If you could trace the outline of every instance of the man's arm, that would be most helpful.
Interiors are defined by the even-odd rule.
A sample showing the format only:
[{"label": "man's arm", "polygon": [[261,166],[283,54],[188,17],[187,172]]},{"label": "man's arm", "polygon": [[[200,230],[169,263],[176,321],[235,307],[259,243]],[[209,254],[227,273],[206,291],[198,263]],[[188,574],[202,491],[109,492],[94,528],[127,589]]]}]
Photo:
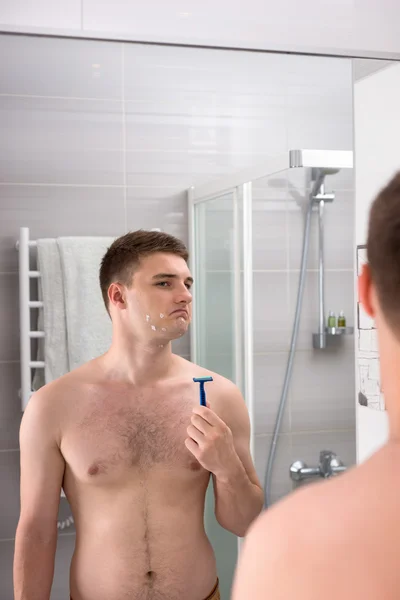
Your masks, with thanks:
[{"label": "man's arm", "polygon": [[263,503],[263,492],[251,458],[249,445],[250,439],[250,426],[248,412],[240,392],[235,385],[227,380],[223,380],[214,394],[215,406],[198,406],[193,409],[192,419],[187,431],[189,436],[184,442],[203,467],[212,473],[214,482],[215,510],[216,517],[221,526],[239,536],[244,536],[250,524],[261,511]]},{"label": "man's arm", "polygon": [[249,529],[237,564],[232,593],[231,600],[322,600],[329,597],[337,599],[341,597],[340,591],[332,586],[332,581],[327,588],[327,582],[332,571],[332,556],[343,548],[342,535],[337,536],[338,526],[327,525],[326,512],[326,495],[317,490],[324,490],[329,483],[321,482],[301,488],[275,504],[256,519]]},{"label": "man's arm", "polygon": [[234,385],[229,383],[219,403],[221,406],[218,412],[230,430],[236,455],[233,455],[231,460],[227,462],[225,471],[213,475],[215,502],[215,515],[220,525],[238,536],[243,537],[246,533],[248,528],[261,511],[263,506],[263,490],[255,470],[250,451],[250,423],[247,408],[239,389]]},{"label": "man's arm", "polygon": [[50,395],[48,389],[44,388],[32,396],[25,411],[20,428],[21,498],[20,516],[16,534],[14,562],[14,600],[49,600],[54,572],[54,564],[57,539],[57,520],[61,489],[65,464],[58,445],[57,417],[55,407],[56,399]]},{"label": "man's arm", "polygon": [[279,528],[275,519],[274,508],[262,514],[252,525],[245,540],[238,562],[235,574],[231,600],[262,600],[269,599],[290,600],[297,597],[296,588],[297,581],[292,572],[293,563],[287,552],[287,540],[285,528]]}]

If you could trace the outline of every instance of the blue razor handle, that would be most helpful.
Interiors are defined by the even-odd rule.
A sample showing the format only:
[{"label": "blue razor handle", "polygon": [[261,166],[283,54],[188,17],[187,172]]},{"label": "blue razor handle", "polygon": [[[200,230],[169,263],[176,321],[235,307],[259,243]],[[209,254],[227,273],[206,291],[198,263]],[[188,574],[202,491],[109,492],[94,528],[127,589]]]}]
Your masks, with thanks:
[{"label": "blue razor handle", "polygon": [[206,382],[213,381],[213,377],[207,376],[209,377],[205,377],[193,378],[193,381],[196,382],[200,383],[200,405],[202,406],[206,406],[206,393],[204,387],[204,383]]}]

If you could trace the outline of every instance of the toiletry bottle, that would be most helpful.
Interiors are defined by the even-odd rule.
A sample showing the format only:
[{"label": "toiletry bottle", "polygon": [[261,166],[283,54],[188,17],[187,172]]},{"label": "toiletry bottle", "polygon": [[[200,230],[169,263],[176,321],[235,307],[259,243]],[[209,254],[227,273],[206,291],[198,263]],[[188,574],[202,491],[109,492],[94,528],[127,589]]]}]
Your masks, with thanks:
[{"label": "toiletry bottle", "polygon": [[339,315],[338,320],[338,327],[343,328],[347,327],[346,326],[346,320],[344,315],[344,311],[342,310]]},{"label": "toiletry bottle", "polygon": [[334,312],[332,311],[330,311],[328,319],[328,328],[335,328],[336,326],[336,317]]}]

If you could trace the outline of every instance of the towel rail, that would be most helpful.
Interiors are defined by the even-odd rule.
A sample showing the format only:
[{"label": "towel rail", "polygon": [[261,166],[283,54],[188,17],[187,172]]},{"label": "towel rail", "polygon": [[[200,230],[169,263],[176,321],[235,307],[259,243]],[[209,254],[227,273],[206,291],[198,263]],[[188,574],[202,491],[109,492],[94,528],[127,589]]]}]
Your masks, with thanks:
[{"label": "towel rail", "polygon": [[[30,269],[30,248],[37,248],[37,241],[29,238],[29,227],[20,227],[19,239],[15,243],[19,254],[19,295],[20,317],[20,353],[21,385],[20,394],[22,411],[24,411],[32,394],[32,369],[45,368],[45,363],[41,361],[32,360],[31,353],[31,339],[45,339],[45,332],[32,330],[31,325],[31,309],[43,309],[43,301],[31,300],[30,296],[31,290],[31,280],[39,280],[41,276],[40,270],[36,267],[35,269]],[[151,231],[163,231],[159,228],[152,228]]]}]

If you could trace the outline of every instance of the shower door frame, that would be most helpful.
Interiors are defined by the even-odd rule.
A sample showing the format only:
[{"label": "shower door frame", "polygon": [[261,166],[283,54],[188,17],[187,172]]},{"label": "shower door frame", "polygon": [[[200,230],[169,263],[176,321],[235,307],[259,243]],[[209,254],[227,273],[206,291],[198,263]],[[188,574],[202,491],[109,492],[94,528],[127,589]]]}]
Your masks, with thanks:
[{"label": "shower door frame", "polygon": [[[294,167],[304,167],[310,161],[318,163],[320,151],[292,150],[275,157],[268,158],[264,163],[200,186],[189,188],[187,192],[188,202],[189,240],[190,264],[194,280],[202,282],[199,297],[195,292],[193,318],[191,326],[191,360],[196,363],[199,359],[198,336],[199,320],[205,322],[199,316],[204,307],[205,287],[205,274],[197,271],[197,259],[204,251],[205,244],[201,244],[196,235],[196,206],[228,194],[233,193],[234,253],[234,342],[235,364],[235,381],[242,393],[248,410],[251,430],[250,453],[255,464],[255,417],[253,371],[253,260],[252,215],[252,181],[280,173]],[[240,245],[241,235],[243,240],[243,307],[241,300],[241,268]],[[243,215],[242,232],[240,228],[239,195],[243,200]],[[205,264],[204,255],[200,265]],[[244,368],[242,378],[242,364]]]},{"label": "shower door frame", "polygon": [[[233,214],[233,259],[234,317],[233,321],[234,357],[234,381],[243,394],[249,413],[251,431],[250,448],[251,454],[254,461],[254,401],[253,378],[253,290],[252,279],[253,275],[252,260],[252,185],[250,181],[238,185],[212,191],[203,195],[203,186],[197,189],[192,186],[188,191],[189,248],[190,256],[190,266],[194,280],[202,283],[198,286],[199,294],[194,287],[194,301],[193,318],[191,326],[191,359],[195,364],[202,359],[198,343],[198,330],[205,317],[201,318],[206,292],[205,281],[204,258],[205,240],[199,240],[196,229],[196,206],[215,200],[225,195],[232,194]],[[240,254],[241,239],[243,239],[243,285],[241,281],[242,262]],[[243,203],[243,220],[240,224],[240,196]],[[203,215],[199,211],[199,218],[203,219]],[[198,268],[199,261],[203,267]],[[243,286],[243,303],[242,300],[242,284]],[[201,231],[205,231],[204,224]]]}]

